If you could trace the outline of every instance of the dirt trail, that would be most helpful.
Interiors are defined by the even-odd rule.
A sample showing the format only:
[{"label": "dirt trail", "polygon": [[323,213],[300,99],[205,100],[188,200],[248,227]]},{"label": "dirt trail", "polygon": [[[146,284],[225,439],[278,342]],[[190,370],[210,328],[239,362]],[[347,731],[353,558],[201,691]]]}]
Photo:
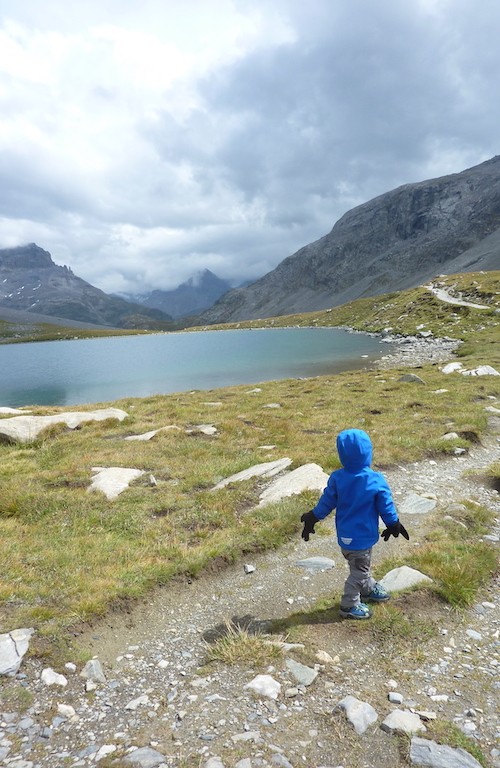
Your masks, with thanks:
[{"label": "dirt trail", "polygon": [[[248,616],[259,622],[279,618],[306,607],[323,595],[340,592],[347,572],[335,539],[332,516],[316,527],[318,532],[306,544],[299,537],[277,551],[251,557],[248,561],[256,567],[255,573],[245,574],[242,562],[214,574],[206,574],[191,582],[177,583],[157,591],[143,604],[136,607],[128,614],[109,617],[81,640],[102,660],[111,663],[127,644],[140,644],[175,634],[176,638],[183,637],[192,644],[194,625],[198,631],[198,639],[212,627],[234,616]],[[495,436],[488,436],[481,446],[475,446],[467,456],[444,459],[438,462],[426,460],[384,471],[391,487],[397,504],[409,493],[434,494],[442,508],[445,504],[471,497],[492,505],[499,496],[471,477],[464,477],[464,472],[483,468],[500,458],[500,444]],[[417,544],[426,524],[426,516],[411,515],[404,522],[411,534],[411,542],[391,539],[387,544],[381,540],[374,550],[374,565],[399,548],[410,550]],[[312,574],[297,566],[296,561],[313,556],[323,556],[333,559],[337,565],[332,570]]]}]

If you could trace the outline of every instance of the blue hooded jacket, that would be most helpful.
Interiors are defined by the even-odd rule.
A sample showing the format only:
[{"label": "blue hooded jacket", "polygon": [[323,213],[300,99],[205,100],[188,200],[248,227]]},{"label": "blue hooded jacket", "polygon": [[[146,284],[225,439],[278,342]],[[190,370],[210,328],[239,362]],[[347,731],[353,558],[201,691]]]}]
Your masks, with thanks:
[{"label": "blue hooded jacket", "polygon": [[347,550],[362,550],[371,548],[378,540],[379,516],[387,526],[395,524],[399,519],[389,486],[383,475],[371,469],[372,453],[372,446],[370,438],[366,432],[358,429],[348,429],[340,433],[337,438],[337,449],[343,468],[333,472],[316,506],[312,511],[320,521],[336,509],[335,521],[339,546]]}]

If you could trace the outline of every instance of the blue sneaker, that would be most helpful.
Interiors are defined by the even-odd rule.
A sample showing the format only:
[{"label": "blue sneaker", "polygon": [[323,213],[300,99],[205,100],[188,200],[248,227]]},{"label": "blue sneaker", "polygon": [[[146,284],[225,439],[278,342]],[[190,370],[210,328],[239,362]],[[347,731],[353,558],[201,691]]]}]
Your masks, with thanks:
[{"label": "blue sneaker", "polygon": [[363,603],[358,603],[360,604],[354,606],[349,609],[340,608],[340,615],[342,618],[358,620],[368,619],[371,618],[371,612],[368,607],[368,606]]},{"label": "blue sneaker", "polygon": [[367,595],[363,595],[363,598],[368,601],[375,602],[382,602],[386,601],[390,599],[391,595],[380,583],[376,583],[373,588],[371,592]]}]

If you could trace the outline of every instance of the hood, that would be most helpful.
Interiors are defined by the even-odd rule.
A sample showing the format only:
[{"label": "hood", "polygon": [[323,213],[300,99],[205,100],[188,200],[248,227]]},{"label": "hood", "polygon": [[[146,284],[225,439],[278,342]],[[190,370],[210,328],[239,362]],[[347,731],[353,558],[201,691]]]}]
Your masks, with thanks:
[{"label": "hood", "polygon": [[367,433],[362,430],[356,429],[348,429],[341,432],[337,438],[337,448],[340,459],[344,468],[349,471],[357,471],[365,467],[369,467],[372,460],[372,444],[370,438]]}]

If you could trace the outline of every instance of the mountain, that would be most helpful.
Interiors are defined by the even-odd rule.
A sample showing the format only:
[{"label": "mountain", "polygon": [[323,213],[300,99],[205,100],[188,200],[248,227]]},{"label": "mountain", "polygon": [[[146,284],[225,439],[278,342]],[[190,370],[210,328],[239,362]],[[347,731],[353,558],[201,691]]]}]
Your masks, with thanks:
[{"label": "mountain", "polygon": [[161,311],[130,303],[120,298],[112,297],[73,274],[69,267],[55,265],[49,252],[32,243],[28,245],[9,249],[0,249],[0,310],[3,308],[53,316],[82,322],[114,327],[133,328],[166,328],[173,319]]},{"label": "mountain", "polygon": [[209,270],[203,269],[175,289],[167,291],[158,289],[144,295],[133,295],[121,294],[129,300],[133,300],[148,307],[158,309],[169,314],[174,318],[182,318],[199,312],[210,307],[225,293],[230,290],[231,286],[228,282],[218,277]]},{"label": "mountain", "polygon": [[330,233],[283,260],[275,269],[247,287],[232,290],[196,319],[200,323],[228,322],[324,309],[359,298],[417,286],[435,275],[500,268],[500,155],[461,173],[399,187],[349,211],[336,223]]}]

